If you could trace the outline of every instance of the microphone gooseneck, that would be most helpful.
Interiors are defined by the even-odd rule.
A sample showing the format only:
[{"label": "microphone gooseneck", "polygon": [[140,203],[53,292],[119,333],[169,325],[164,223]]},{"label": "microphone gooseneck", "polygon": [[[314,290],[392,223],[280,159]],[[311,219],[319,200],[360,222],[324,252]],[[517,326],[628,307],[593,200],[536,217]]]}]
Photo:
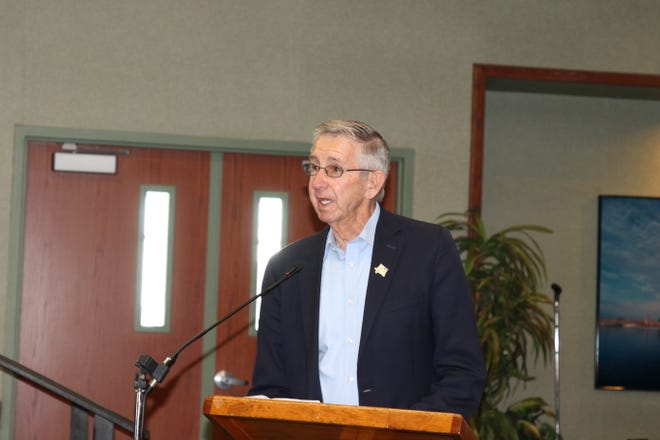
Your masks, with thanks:
[{"label": "microphone gooseneck", "polygon": [[237,307],[229,313],[198,333],[180,346],[173,354],[169,356],[160,364],[155,361],[151,356],[143,354],[139,357],[135,364],[139,368],[134,384],[136,395],[134,440],[142,440],[142,434],[144,421],[146,402],[146,398],[149,393],[158,383],[162,383],[182,351],[196,341],[200,339],[212,330],[242,310],[253,302],[269,293],[303,269],[303,265],[297,262],[278,279],[259,293]]},{"label": "microphone gooseneck", "polygon": [[152,389],[158,383],[162,383],[170,368],[173,366],[181,352],[193,343],[200,339],[212,330],[261,297],[266,295],[304,268],[301,263],[296,263],[278,279],[259,293],[240,305],[230,312],[194,336],[184,343],[171,355],[165,359],[161,365],[165,367],[165,371],[157,370],[150,383],[149,389]]},{"label": "microphone gooseneck", "polygon": [[258,294],[252,297],[247,301],[237,307],[232,311],[211,325],[194,336],[179,347],[173,355],[166,359],[171,359],[173,364],[176,360],[181,352],[190,345],[205,335],[213,329],[236,314],[257,299],[269,293],[302,269],[302,265],[296,262],[288,271],[284,273],[282,277],[281,277]]}]

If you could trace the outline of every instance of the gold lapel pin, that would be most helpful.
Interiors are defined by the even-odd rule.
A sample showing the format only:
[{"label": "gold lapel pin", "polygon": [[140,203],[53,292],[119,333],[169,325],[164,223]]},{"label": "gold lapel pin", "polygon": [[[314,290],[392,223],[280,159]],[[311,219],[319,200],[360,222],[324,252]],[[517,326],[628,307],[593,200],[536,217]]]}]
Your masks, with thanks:
[{"label": "gold lapel pin", "polygon": [[385,277],[388,271],[388,268],[386,267],[381,263],[376,267],[374,269],[375,273],[383,277]]}]

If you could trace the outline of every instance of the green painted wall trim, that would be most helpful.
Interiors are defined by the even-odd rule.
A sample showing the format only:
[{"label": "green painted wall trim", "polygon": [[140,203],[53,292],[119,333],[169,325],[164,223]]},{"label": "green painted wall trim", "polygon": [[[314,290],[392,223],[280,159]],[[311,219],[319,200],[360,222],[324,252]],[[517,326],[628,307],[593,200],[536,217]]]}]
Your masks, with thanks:
[{"label": "green painted wall trim", "polygon": [[[215,152],[211,154],[208,197],[209,201],[207,226],[206,267],[204,303],[204,329],[217,321],[218,299],[217,293],[219,285],[218,272],[220,257],[220,236],[222,212],[221,206],[223,158],[222,153]],[[216,331],[212,329],[202,340],[202,376],[200,403],[207,396],[214,394],[215,390],[213,380],[207,380],[203,378],[213,378],[216,372],[215,356],[216,338]],[[200,412],[200,421],[199,440],[212,438],[212,423]]]}]

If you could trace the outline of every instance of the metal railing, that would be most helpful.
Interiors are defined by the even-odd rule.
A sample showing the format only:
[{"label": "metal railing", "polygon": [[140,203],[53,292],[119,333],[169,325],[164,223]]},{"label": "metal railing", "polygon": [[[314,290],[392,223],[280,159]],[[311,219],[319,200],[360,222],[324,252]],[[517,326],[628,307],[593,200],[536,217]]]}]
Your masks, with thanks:
[{"label": "metal railing", "polygon": [[[93,415],[94,423],[93,440],[113,440],[116,428],[132,434],[134,430],[134,422],[116,413],[77,393],[5,356],[0,354],[0,368],[6,370],[19,379],[36,386],[53,394],[68,402],[71,407],[70,440],[88,440],[88,424],[89,414]],[[144,439],[150,438],[146,430],[143,434]]]}]

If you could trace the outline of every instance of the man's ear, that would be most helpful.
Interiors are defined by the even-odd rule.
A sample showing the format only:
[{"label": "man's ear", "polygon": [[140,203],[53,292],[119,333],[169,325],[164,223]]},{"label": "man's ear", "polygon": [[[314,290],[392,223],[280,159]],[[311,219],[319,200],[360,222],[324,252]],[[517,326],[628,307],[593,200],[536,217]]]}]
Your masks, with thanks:
[{"label": "man's ear", "polygon": [[371,199],[375,198],[385,184],[386,177],[384,172],[380,170],[369,172],[367,188],[368,190],[368,198]]}]

